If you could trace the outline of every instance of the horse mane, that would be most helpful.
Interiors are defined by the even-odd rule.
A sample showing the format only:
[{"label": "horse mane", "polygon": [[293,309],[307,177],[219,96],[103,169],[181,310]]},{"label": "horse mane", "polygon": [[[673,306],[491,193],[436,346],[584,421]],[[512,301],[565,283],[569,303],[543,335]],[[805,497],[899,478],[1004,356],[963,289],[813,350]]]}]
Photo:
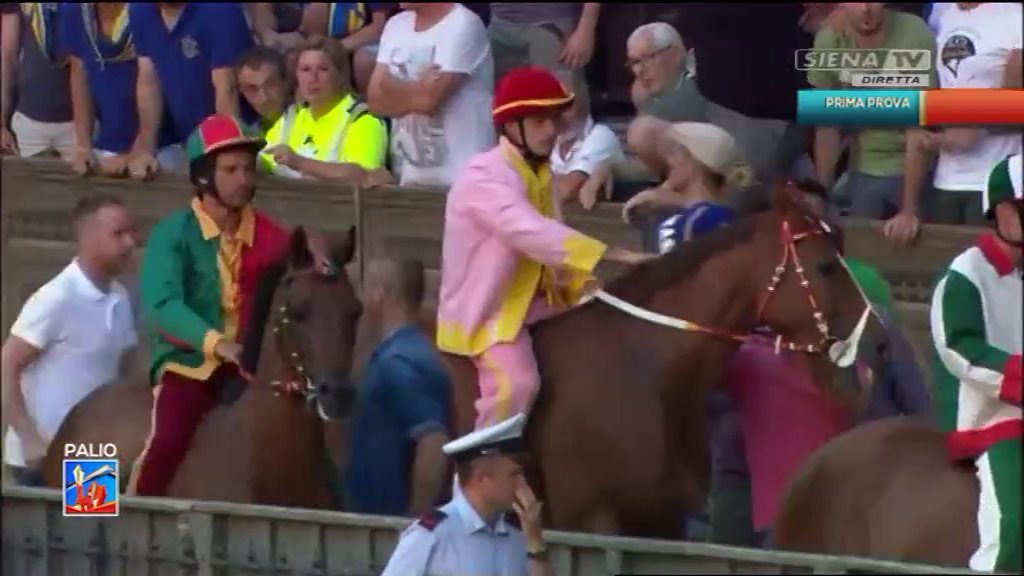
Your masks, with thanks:
[{"label": "horse mane", "polygon": [[246,328],[242,345],[242,354],[239,360],[241,369],[250,374],[255,374],[259,363],[266,326],[270,316],[276,291],[287,270],[288,259],[289,255],[286,251],[278,260],[269,265],[258,281],[252,306],[249,312],[249,316],[245,324]]},{"label": "horse mane", "polygon": [[680,242],[668,253],[658,258],[639,265],[609,283],[607,288],[609,292],[634,303],[644,302],[652,297],[656,293],[694,275],[700,268],[703,263],[717,254],[749,241],[753,238],[756,227],[756,215],[747,215],[727,225],[685,242]]}]

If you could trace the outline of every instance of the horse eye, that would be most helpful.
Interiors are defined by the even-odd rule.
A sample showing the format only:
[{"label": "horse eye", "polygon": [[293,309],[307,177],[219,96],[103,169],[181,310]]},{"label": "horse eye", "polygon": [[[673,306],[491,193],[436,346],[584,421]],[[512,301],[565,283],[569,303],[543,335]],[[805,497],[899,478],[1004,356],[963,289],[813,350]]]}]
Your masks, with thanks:
[{"label": "horse eye", "polygon": [[821,275],[825,276],[829,276],[833,274],[837,271],[838,267],[838,262],[833,260],[834,261],[830,261],[819,263],[817,267]]}]

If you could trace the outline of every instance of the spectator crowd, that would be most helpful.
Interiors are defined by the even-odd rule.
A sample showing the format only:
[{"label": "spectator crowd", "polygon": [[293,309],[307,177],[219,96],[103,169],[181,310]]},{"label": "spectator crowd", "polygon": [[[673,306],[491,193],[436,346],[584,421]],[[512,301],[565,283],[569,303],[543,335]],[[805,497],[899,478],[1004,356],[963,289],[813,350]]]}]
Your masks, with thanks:
[{"label": "spectator crowd", "polygon": [[[529,65],[549,69],[576,98],[560,119],[560,133],[550,160],[558,213],[572,202],[588,210],[600,202],[622,202],[624,218],[643,229],[649,250],[664,252],[766,200],[770,183],[778,176],[816,180],[828,209],[842,215],[884,221],[884,234],[897,244],[914,242],[922,222],[983,225],[982,198],[992,167],[1022,150],[1021,128],[964,127],[937,129],[802,127],[796,123],[796,92],[802,88],[849,88],[845,73],[795,70],[794,51],[809,48],[917,48],[931,51],[933,88],[1021,88],[1022,9],[1020,3],[703,3],[663,5],[664,16],[636,27],[619,47],[604,46],[601,22],[615,6],[596,3],[27,3],[2,5],[2,152],[25,157],[57,154],[77,173],[148,179],[158,172],[187,172],[184,142],[202,120],[215,113],[238,117],[267,139],[258,166],[275,177],[332,180],[371,187],[390,183],[445,191],[474,156],[498,143],[491,115],[496,82],[512,68]],[[371,513],[420,515],[432,507],[446,488],[441,481],[450,384],[427,336],[414,328],[423,300],[423,269],[411,263],[377,262],[369,266],[365,299],[368,311],[378,315],[385,337],[366,368],[362,420],[356,427],[344,489],[350,509]],[[730,463],[743,432],[716,415],[716,493],[712,495],[713,538],[724,543],[756,544],[752,529],[741,535],[735,518],[751,505],[728,478],[747,476],[746,465]],[[129,218],[117,204],[83,205],[75,217],[85,247],[80,259],[116,275],[131,242],[121,235]],[[136,339],[120,318],[126,299],[119,285],[107,300],[90,297],[81,267],[70,267],[60,275],[60,289],[83,301],[64,322],[120,310],[105,352],[117,356]],[[28,346],[15,350],[20,371],[52,342],[52,327],[37,318],[48,302],[37,302],[15,329]],[[616,54],[632,80],[621,92],[627,114],[615,114],[616,89],[595,90],[593,61]],[[70,406],[49,410],[46,428],[5,453],[5,461],[24,472]],[[858,280],[897,333],[887,288],[877,274],[859,269]],[[753,345],[744,356],[781,382],[797,381],[778,358]],[[124,242],[97,254],[88,248],[94,226],[109,226]],[[918,413],[929,410],[927,398],[906,390],[892,395],[914,399],[879,412]],[[921,387],[908,346],[891,371]],[[710,412],[736,414],[726,397]],[[757,530],[770,530],[772,511],[755,522]],[[842,427],[831,420],[820,426],[830,438]],[[734,370],[732,389],[752,380]],[[76,402],[90,390],[79,390],[64,404]]]}]

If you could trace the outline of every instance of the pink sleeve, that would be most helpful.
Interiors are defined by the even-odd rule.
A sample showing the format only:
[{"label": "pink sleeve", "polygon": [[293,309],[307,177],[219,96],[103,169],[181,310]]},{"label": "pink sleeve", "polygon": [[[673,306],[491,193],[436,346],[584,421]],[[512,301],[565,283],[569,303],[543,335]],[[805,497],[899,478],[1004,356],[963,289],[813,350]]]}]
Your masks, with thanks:
[{"label": "pink sleeve", "polygon": [[603,255],[606,247],[603,243],[582,234],[554,219],[544,217],[529,202],[518,188],[487,173],[488,169],[478,166],[469,167],[471,174],[466,183],[471,189],[467,190],[467,207],[474,218],[517,250],[539,263],[554,267],[564,267],[587,273],[591,272]]}]

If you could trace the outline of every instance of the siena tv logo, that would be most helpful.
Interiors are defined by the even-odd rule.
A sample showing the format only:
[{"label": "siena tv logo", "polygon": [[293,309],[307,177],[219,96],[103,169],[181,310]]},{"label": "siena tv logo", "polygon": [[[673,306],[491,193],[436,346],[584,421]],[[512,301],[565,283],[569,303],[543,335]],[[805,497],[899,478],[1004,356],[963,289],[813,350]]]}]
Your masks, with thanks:
[{"label": "siena tv logo", "polygon": [[120,473],[116,445],[108,444],[66,444],[64,449],[63,472],[63,515],[87,517],[119,515],[119,489]]},{"label": "siena tv logo", "polygon": [[930,72],[933,67],[931,51],[926,49],[803,49],[795,51],[795,69],[806,71],[861,72],[879,71],[898,72]]}]

